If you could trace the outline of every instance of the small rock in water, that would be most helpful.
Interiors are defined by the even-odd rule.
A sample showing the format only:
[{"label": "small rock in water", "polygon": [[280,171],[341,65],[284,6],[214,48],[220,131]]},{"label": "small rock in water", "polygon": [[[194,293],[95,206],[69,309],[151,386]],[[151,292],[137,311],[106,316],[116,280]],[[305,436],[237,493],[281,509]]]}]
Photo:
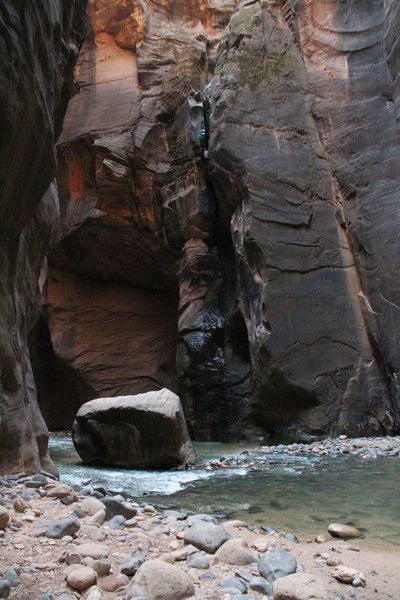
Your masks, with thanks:
[{"label": "small rock in water", "polygon": [[355,538],[362,537],[362,532],[358,529],[354,527],[342,524],[336,523],[331,523],[328,528],[328,532],[333,536],[331,537],[346,539],[350,539]]}]

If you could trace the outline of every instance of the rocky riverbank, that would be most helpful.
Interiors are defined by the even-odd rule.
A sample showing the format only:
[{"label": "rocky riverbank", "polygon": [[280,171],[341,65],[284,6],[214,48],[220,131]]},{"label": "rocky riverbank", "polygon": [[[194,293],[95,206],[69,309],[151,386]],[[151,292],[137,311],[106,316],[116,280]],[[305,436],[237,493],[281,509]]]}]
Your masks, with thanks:
[{"label": "rocky riverbank", "polygon": [[218,460],[199,464],[196,467],[213,468],[246,467],[268,465],[269,459],[273,460],[277,456],[309,456],[322,457],[327,456],[336,457],[341,455],[359,457],[366,459],[374,459],[382,456],[400,457],[400,436],[365,438],[350,438],[344,435],[334,438],[329,438],[322,440],[317,440],[307,443],[280,444],[267,446],[261,446],[242,451],[240,455],[232,457],[222,457]]},{"label": "rocky riverbank", "polygon": [[[0,481],[0,572],[0,597],[22,600],[126,600],[147,598],[151,600],[177,600],[184,598],[234,600],[244,600],[273,598],[277,600],[341,600],[353,597],[359,600],[397,599],[400,585],[398,570],[400,551],[392,548],[374,549],[370,541],[334,538],[326,531],[316,530],[314,539],[298,541],[290,532],[274,532],[271,522],[258,526],[249,526],[243,521],[218,522],[213,515],[191,515],[173,510],[158,512],[154,506],[127,502],[120,496],[111,496],[103,489],[68,485],[55,481],[47,473],[30,477],[21,474],[4,476]],[[355,532],[331,530],[333,535],[359,535]],[[355,448],[354,441],[339,440],[345,442]],[[293,444],[289,452],[300,451]],[[327,442],[319,444],[325,449]]]}]

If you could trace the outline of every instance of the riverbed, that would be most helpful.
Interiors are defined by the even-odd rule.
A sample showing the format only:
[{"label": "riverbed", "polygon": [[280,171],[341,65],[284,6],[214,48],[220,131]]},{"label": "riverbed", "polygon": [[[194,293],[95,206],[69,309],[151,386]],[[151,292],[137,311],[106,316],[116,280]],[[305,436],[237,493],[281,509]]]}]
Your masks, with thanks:
[{"label": "riverbed", "polygon": [[[244,519],[248,524],[267,525],[280,531],[291,532],[302,540],[326,533],[327,527],[333,521],[355,525],[363,531],[366,540],[376,545],[400,546],[400,456],[306,455],[288,454],[285,446],[272,454],[256,452],[237,445],[223,444],[194,444],[200,463],[199,467],[178,471],[137,471],[83,466],[69,436],[51,436],[50,452],[59,470],[61,479],[70,484],[76,483],[115,491],[141,503],[150,503],[159,507],[174,507],[193,512],[206,512],[233,519]],[[221,457],[229,458],[226,468],[216,468]]]}]

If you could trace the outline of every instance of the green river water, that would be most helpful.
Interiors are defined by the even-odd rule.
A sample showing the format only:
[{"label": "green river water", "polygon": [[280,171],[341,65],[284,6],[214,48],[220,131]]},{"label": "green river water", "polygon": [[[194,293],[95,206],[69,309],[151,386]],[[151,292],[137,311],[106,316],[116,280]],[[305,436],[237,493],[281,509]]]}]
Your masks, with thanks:
[{"label": "green river water", "polygon": [[[269,466],[261,465],[255,455],[250,455],[255,467],[222,469],[209,471],[203,468],[179,471],[137,471],[83,466],[70,437],[51,437],[50,452],[59,469],[62,481],[97,486],[120,493],[141,503],[150,503],[160,507],[172,507],[193,512],[206,512],[222,517],[243,519],[249,524],[269,525],[275,529],[293,533],[302,539],[325,533],[330,522],[339,522],[353,524],[363,530],[367,541],[376,544],[400,546],[400,457],[363,458],[348,456],[331,457],[268,455]],[[195,443],[196,452],[200,460],[211,460],[240,453],[243,448],[236,445]]]}]

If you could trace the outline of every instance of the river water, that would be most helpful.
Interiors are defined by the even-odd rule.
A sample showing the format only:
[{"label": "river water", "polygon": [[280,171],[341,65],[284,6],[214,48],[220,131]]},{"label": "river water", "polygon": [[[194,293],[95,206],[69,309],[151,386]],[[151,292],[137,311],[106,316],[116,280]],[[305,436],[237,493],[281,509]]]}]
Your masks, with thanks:
[{"label": "river water", "polygon": [[[69,436],[50,438],[50,452],[64,482],[103,487],[142,503],[150,503],[158,507],[172,507],[194,512],[206,512],[229,518],[242,519],[249,524],[269,525],[275,529],[293,533],[302,539],[326,533],[329,523],[336,522],[352,524],[364,531],[366,540],[376,545],[400,546],[400,461],[398,457],[363,458],[351,456],[289,456],[283,453],[268,457],[268,465],[260,463],[266,456],[250,454],[248,462],[254,463],[252,467],[239,466],[227,469],[208,470],[203,468],[179,471],[137,471],[83,466]],[[203,461],[238,455],[244,449],[237,445],[200,443],[194,445],[198,458]]]}]

